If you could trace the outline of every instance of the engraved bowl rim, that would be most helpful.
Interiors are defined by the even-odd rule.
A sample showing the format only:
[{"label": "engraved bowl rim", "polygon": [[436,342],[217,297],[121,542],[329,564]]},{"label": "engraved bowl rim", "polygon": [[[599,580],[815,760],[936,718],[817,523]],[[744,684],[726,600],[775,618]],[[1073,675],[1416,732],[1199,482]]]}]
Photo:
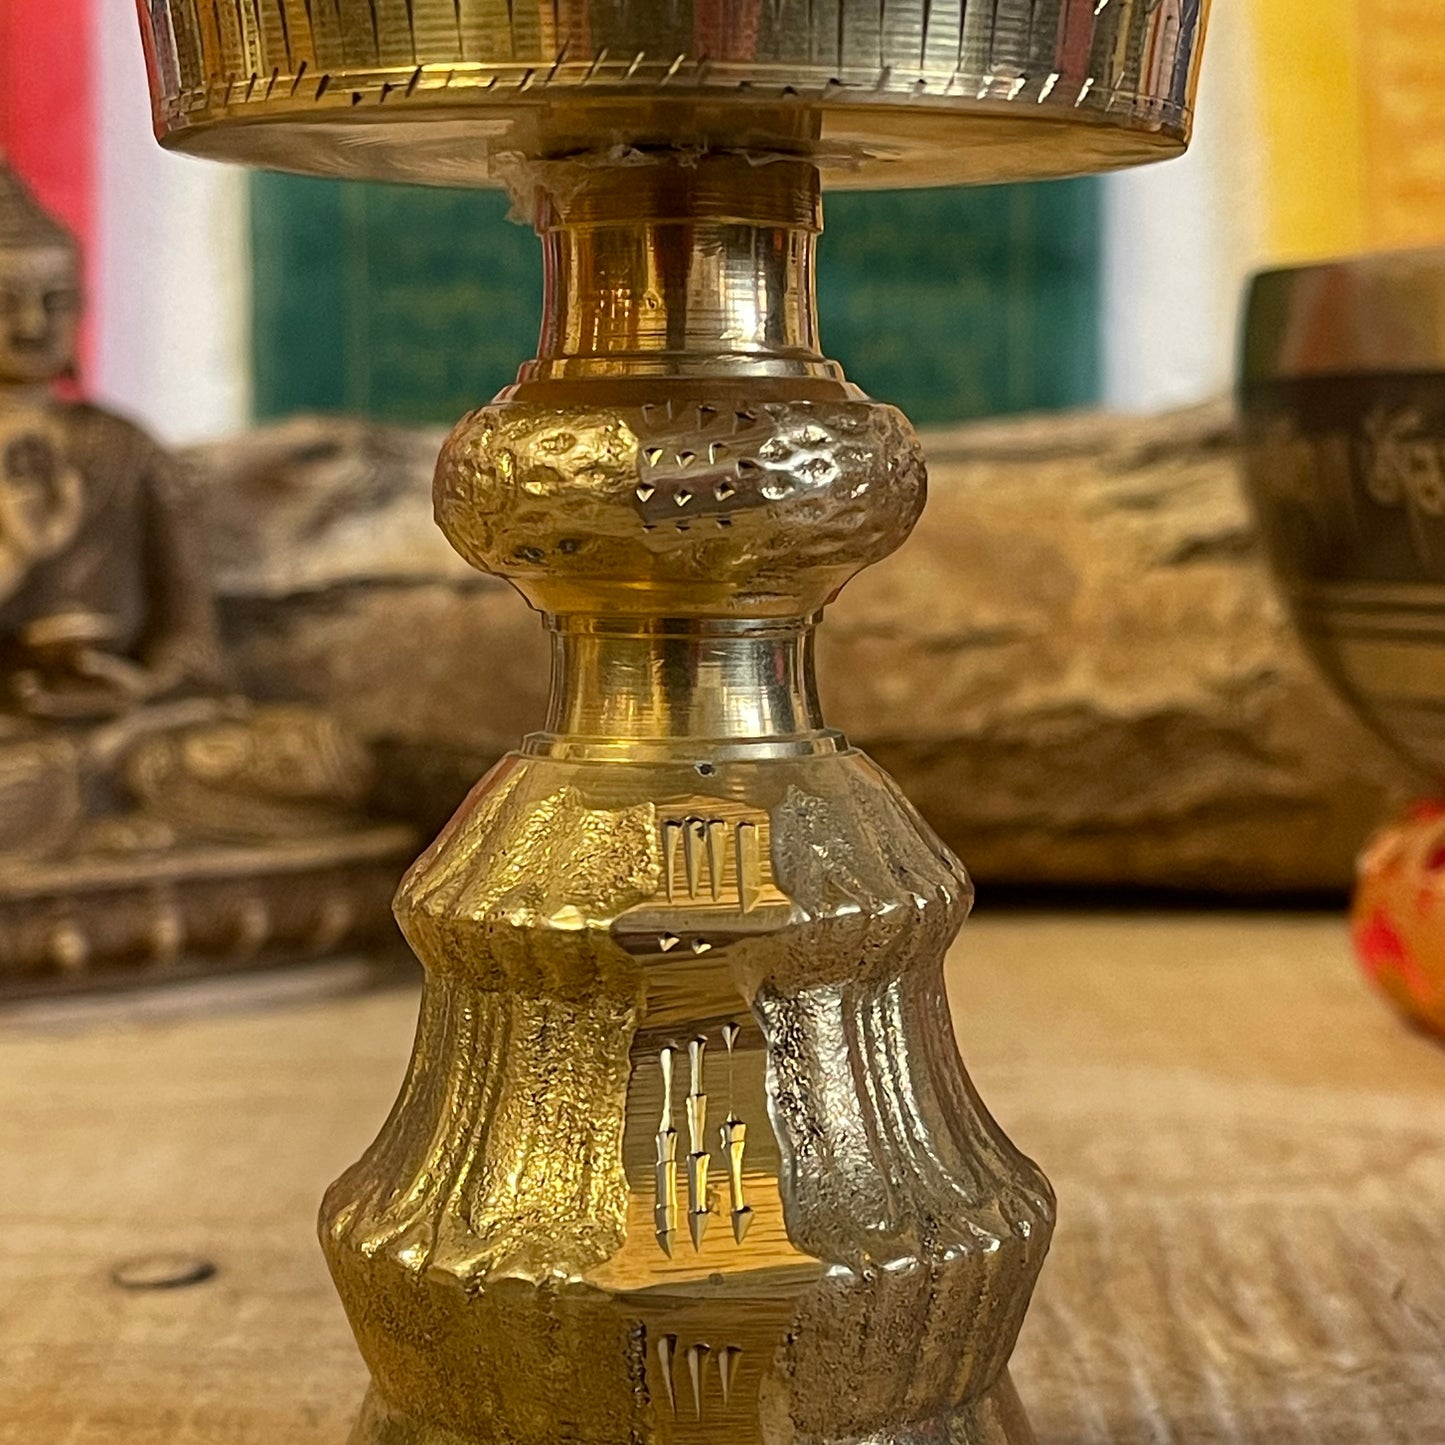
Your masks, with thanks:
[{"label": "engraved bowl rim", "polygon": [[[896,189],[1060,178],[1105,172],[1177,157],[1187,149],[1193,111],[1161,101],[1154,104],[1157,116],[1086,109],[1025,109],[1016,102],[924,96],[892,96],[878,100],[841,99],[799,104],[798,110],[817,112],[823,133],[818,141],[752,140],[747,121],[777,109],[762,103],[727,101],[721,106],[738,124],[685,133],[684,148],[772,149],[818,163],[828,189]],[[267,112],[215,107],[158,121],[157,137],[165,148],[205,158],[295,173],[470,188],[505,186],[506,168],[519,154],[566,155],[574,148],[551,144],[535,125],[536,111],[571,114],[585,108],[579,100],[548,106],[427,100],[381,112],[303,111],[281,106]],[[718,98],[700,93],[660,104],[647,96],[648,111],[685,111]],[[588,114],[627,110],[632,97],[619,93],[584,103]],[[599,120],[598,141],[605,144],[609,134]]]}]

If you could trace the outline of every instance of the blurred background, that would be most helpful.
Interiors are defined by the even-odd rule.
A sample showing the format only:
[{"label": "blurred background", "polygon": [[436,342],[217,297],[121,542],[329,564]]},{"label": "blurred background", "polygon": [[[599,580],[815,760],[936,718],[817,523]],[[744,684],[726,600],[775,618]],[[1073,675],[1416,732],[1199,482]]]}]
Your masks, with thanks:
[{"label": "blurred background", "polygon": [[[1133,175],[977,191],[832,197],[820,276],[826,347],[867,391],[903,405],[923,426],[1033,410],[1099,405],[1131,412],[1178,406],[1222,394],[1230,383],[1240,282],[1256,266],[1439,238],[1445,218],[1445,51],[1421,37],[1439,18],[1429,0],[1237,0],[1214,7],[1194,149],[1184,160]],[[88,243],[91,301],[85,387],[174,443],[195,442],[302,409],[337,409],[398,422],[448,422],[505,383],[536,341],[538,248],[525,229],[503,224],[504,198],[250,175],[161,153],[151,139],[132,6],[107,0],[0,3],[0,64],[24,73],[4,75],[0,142],[44,202],[71,223]]]}]

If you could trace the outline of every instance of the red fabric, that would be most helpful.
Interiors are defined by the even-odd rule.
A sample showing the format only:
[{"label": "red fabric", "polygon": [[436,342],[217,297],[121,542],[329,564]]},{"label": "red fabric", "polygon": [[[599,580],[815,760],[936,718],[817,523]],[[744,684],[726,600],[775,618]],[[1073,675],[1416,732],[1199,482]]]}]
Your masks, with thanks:
[{"label": "red fabric", "polygon": [[[96,127],[91,11],[94,4],[117,4],[123,0],[0,0],[0,147],[43,204],[77,233],[89,266],[95,232],[94,154]],[[88,349],[88,338],[82,340],[83,355]]]},{"label": "red fabric", "polygon": [[1092,55],[1098,14],[1103,7],[1094,0],[1064,0],[1059,13],[1058,52],[1061,58],[1060,76],[1066,86],[1062,98],[1068,98],[1070,87],[1080,85],[1091,72]]}]

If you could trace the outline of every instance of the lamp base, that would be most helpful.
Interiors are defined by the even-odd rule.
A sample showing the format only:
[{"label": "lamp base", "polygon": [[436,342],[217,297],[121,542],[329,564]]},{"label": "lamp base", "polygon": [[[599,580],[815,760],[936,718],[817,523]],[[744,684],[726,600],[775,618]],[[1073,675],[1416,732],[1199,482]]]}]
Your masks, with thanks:
[{"label": "lamp base", "polygon": [[[1035,1437],[1007,1370],[985,1395],[943,1419],[919,1422],[901,1429],[889,1429],[867,1437],[867,1445],[1035,1445]],[[348,1445],[499,1445],[495,1434],[462,1434],[445,1427],[411,1417],[390,1408],[373,1386],[368,1392]],[[778,1431],[780,1439],[788,1433],[787,1425]],[[833,1445],[830,1441],[812,1445]]]},{"label": "lamp base", "polygon": [[904,542],[925,500],[921,448],[902,414],[860,396],[818,348],[812,265],[820,218],[817,168],[785,157],[667,152],[546,161],[529,204],[544,242],[547,301],[541,347],[514,387],[461,422],[442,450],[434,492],[438,523],[468,562],[512,581],[549,623],[555,666],[546,723],[482,782],[401,884],[395,914],[428,975],[402,1100],[365,1156],[327,1192],[322,1245],[378,1391],[353,1439],[363,1445],[746,1445],[1024,1445],[1031,1437],[1003,1372],[1049,1242],[1054,1206],[1048,1183],[987,1115],[959,1061],[941,981],[942,956],[972,902],[967,876],[889,781],[822,718],[812,668],[817,615],[851,576]]}]

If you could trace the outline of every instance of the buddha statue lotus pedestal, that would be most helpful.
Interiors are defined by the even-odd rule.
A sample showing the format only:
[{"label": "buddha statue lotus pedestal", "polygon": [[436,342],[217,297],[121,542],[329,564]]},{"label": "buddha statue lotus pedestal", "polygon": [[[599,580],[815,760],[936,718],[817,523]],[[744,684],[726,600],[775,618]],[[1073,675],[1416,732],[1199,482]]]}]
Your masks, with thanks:
[{"label": "buddha statue lotus pedestal", "polygon": [[1184,146],[1199,43],[1199,5],[1142,0],[937,5],[661,0],[506,9],[458,0],[231,6],[156,0],[141,6],[161,138],[192,152],[308,171],[456,183],[505,183],[543,238],[547,287],[539,353],[507,391],[460,423],[439,459],[435,495],[438,521],[464,557],[515,584],[552,630],[555,676],[547,724],[485,779],[401,884],[396,914],[427,971],[416,1048],[399,1102],[370,1151],[326,1196],[322,1243],[374,1382],[353,1438],[368,1445],[623,1445],[636,1440],[1024,1442],[1031,1436],[1006,1366],[1049,1240],[1054,1204],[1044,1176],[1012,1147],[971,1090],[954,1045],[940,962],[971,901],[967,879],[892,784],[819,716],[811,644],[820,611],[853,574],[901,545],[924,505],[924,459],[904,417],[853,388],[819,348],[812,281],[822,182],[886,186],[1060,174],[1174,154]]}]

